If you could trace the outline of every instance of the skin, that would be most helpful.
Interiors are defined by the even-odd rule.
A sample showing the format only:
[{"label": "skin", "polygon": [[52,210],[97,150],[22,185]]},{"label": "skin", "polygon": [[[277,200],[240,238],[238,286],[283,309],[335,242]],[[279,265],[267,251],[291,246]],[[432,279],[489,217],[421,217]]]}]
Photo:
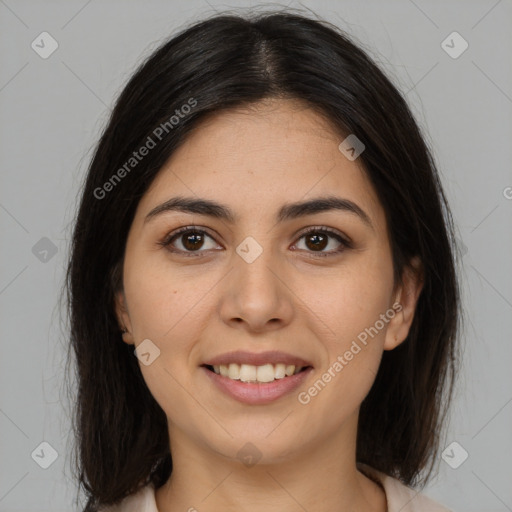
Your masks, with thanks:
[{"label": "skin", "polygon": [[[384,350],[392,350],[407,337],[421,287],[420,264],[415,259],[403,275],[403,286],[395,285],[385,213],[358,159],[350,162],[337,148],[343,138],[321,117],[302,103],[290,100],[266,100],[250,108],[220,112],[203,122],[163,167],[140,202],[128,236],[123,271],[123,290],[117,294],[116,310],[120,325],[128,329],[122,340],[136,346],[148,337],[160,350],[160,356],[147,366],[138,362],[149,389],[166,414],[174,469],[168,482],[155,492],[159,512],[182,510],[271,512],[324,511],[383,512],[387,510],[384,489],[357,470],[355,457],[357,425],[360,405],[372,386]],[[259,352],[278,349],[309,360],[314,368],[304,386],[266,406],[239,403],[213,386],[200,366],[212,357],[237,349]],[[356,336],[377,321],[397,301],[403,307],[336,376],[306,406],[298,402],[297,394],[309,388],[351,345]],[[369,215],[373,229],[351,212],[332,210],[276,224],[275,215],[282,204],[332,194],[354,201]],[[228,205],[239,218],[235,224],[202,215],[169,211],[144,222],[145,216],[158,205],[177,195],[204,197]],[[191,225],[208,232],[202,246],[195,242],[202,257],[189,257],[173,253],[157,243],[178,228]],[[352,239],[353,247],[334,254],[341,244],[334,238],[315,252],[310,236],[302,237],[299,229],[327,226]],[[254,262],[248,264],[235,250],[248,235],[255,239],[264,251]],[[247,468],[236,456],[247,441],[254,444],[262,456],[256,465]],[[187,239],[180,235],[173,241],[174,250],[185,252]],[[318,252],[333,254],[324,258]]]}]

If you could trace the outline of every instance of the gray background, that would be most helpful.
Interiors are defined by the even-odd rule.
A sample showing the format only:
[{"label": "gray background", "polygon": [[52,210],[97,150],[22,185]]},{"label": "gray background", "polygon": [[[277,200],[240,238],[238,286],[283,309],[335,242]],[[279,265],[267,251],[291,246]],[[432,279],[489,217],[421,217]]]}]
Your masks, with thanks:
[{"label": "gray background", "polygon": [[[76,489],[70,474],[69,410],[63,389],[65,345],[58,304],[76,196],[93,148],[117,94],[140,61],[164,38],[183,25],[212,12],[252,3],[149,1],[26,1],[0,0],[0,160],[1,164],[0,219],[2,237],[0,275],[1,348],[0,371],[0,511],[69,511]],[[470,456],[455,470],[439,455],[439,475],[423,492],[459,512],[512,510],[510,457],[512,453],[512,387],[510,367],[512,360],[512,221],[511,125],[512,121],[512,3],[506,0],[458,1],[330,1],[289,3],[292,7],[306,6],[347,31],[367,49],[405,93],[419,122],[428,133],[464,247],[463,291],[467,327],[463,334],[464,362],[445,447],[455,440]],[[60,46],[48,59],[42,59],[30,46],[42,31],[48,31]],[[470,44],[467,50],[456,59],[447,54],[440,44],[455,30]],[[39,444],[48,442],[59,457],[45,470],[35,461],[51,456],[51,449]],[[461,460],[461,447],[448,452],[452,460]],[[459,50],[459,41],[446,43]]]}]

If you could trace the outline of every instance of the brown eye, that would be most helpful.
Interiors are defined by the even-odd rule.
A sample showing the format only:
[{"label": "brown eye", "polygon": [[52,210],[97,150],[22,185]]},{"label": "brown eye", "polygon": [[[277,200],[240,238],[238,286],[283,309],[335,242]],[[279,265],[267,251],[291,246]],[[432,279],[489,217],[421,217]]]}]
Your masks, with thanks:
[{"label": "brown eye", "polygon": [[204,242],[204,238],[202,234],[194,231],[195,232],[190,232],[181,235],[181,241],[183,245],[186,249],[191,251],[195,250],[200,249]]},{"label": "brown eye", "polygon": [[[340,253],[347,249],[352,247],[351,243],[336,231],[326,227],[320,228],[311,228],[300,236],[300,240],[304,239],[307,252],[314,253],[315,256],[332,256]],[[335,239],[338,243],[338,247],[328,251],[324,251],[330,244],[330,239]]]},{"label": "brown eye", "polygon": [[[213,237],[203,230],[194,227],[188,226],[171,233],[164,238],[159,244],[165,247],[171,252],[186,256],[202,256],[210,249],[215,249],[215,244],[210,247],[206,247],[208,239],[214,241]],[[300,236],[299,240],[305,239],[306,252],[322,257],[329,256],[333,256],[342,252],[347,249],[352,247],[352,243],[336,231],[326,227],[320,228],[311,228]],[[329,247],[331,239],[338,241],[338,247],[325,252],[325,249]]]},{"label": "brown eye", "polygon": [[208,239],[212,240],[214,239],[203,230],[193,228],[189,226],[181,229],[168,235],[163,241],[158,243],[172,252],[179,253],[188,256],[202,256],[202,253],[217,246],[214,244],[210,247],[204,247]]},{"label": "brown eye", "polygon": [[318,234],[319,233],[313,233],[305,236],[306,244],[309,249],[322,251],[327,246],[329,237],[322,233]]}]

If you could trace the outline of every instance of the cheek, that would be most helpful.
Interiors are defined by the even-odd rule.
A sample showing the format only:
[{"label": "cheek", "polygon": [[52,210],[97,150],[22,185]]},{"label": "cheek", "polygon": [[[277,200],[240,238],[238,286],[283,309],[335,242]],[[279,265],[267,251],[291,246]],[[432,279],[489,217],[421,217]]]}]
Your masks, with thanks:
[{"label": "cheek", "polygon": [[325,286],[311,297],[311,308],[322,321],[316,323],[314,328],[319,336],[326,354],[319,376],[322,382],[318,383],[318,391],[310,390],[324,396],[318,402],[329,404],[339,401],[339,397],[345,397],[342,401],[350,409],[356,407],[363,399],[371,387],[380,364],[386,332],[390,321],[394,316],[394,311],[390,309],[390,299],[392,295],[393,281],[391,260],[382,254],[380,258],[361,258],[361,265],[348,266],[324,282]]},{"label": "cheek", "polygon": [[190,325],[201,298],[212,285],[208,281],[207,275],[200,279],[194,276],[193,270],[186,271],[171,269],[170,265],[158,258],[152,258],[142,255],[132,262],[127,262],[127,269],[125,281],[125,290],[134,331],[136,337],[154,337],[163,341],[169,339],[176,338],[178,333]]},{"label": "cheek", "polygon": [[[310,289],[306,299],[307,304],[323,322],[324,326],[322,332],[326,333],[327,339],[331,340],[334,348],[343,347],[357,336],[366,329],[372,327],[389,308],[393,287],[393,279],[391,263],[387,266],[385,261],[372,263],[361,259],[361,264],[341,268],[324,280],[321,286],[316,286]],[[386,329],[379,322],[379,334],[384,334]]]},{"label": "cheek", "polygon": [[168,262],[149,257],[141,251],[140,255],[126,260],[125,291],[136,345],[149,338],[161,352],[151,365],[139,364],[148,386],[158,402],[163,406],[161,400],[168,402],[165,409],[170,411],[181,398],[182,390],[178,383],[185,383],[197,369],[197,342],[201,337],[207,320],[211,315],[207,292],[212,289],[218,280],[218,276],[210,276],[204,272],[201,276],[191,267],[184,270],[171,269]]},{"label": "cheek", "polygon": [[[309,388],[303,390],[298,402],[315,411],[310,420],[315,427],[335,431],[339,428],[339,424],[357,410],[373,385],[381,361],[385,336],[388,323],[382,320],[381,314],[385,317],[388,306],[384,287],[365,287],[357,279],[353,286],[339,286],[335,291],[337,295],[335,307],[329,305],[326,321],[336,337],[328,334],[321,340],[326,354],[325,362],[317,373]],[[387,322],[393,317],[389,314]]]},{"label": "cheek", "polygon": [[159,350],[159,354],[149,366],[139,362],[142,375],[152,395],[169,418],[187,417],[192,414],[197,406],[183,390],[183,386],[187,387],[190,374],[198,370],[193,365],[194,344],[201,334],[201,324],[197,320],[203,315],[201,297],[214,284],[190,275],[170,270],[170,266],[142,256],[127,262],[125,289],[136,345],[146,339],[150,339]]}]

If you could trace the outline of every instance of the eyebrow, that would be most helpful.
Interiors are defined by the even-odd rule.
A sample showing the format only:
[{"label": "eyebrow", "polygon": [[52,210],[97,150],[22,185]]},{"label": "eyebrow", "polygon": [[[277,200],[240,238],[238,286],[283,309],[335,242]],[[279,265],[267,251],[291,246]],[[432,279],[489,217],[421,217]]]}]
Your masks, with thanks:
[{"label": "eyebrow", "polygon": [[[364,210],[351,200],[334,196],[324,196],[305,201],[284,204],[277,213],[276,219],[278,223],[288,220],[296,219],[305,216],[332,210],[336,210],[351,213],[356,215],[373,230],[374,228],[369,216]],[[178,196],[170,199],[152,209],[145,218],[144,223],[165,212],[175,211],[208,216],[217,219],[226,221],[230,223],[235,223],[238,217],[229,206],[221,204],[209,199]]]}]

